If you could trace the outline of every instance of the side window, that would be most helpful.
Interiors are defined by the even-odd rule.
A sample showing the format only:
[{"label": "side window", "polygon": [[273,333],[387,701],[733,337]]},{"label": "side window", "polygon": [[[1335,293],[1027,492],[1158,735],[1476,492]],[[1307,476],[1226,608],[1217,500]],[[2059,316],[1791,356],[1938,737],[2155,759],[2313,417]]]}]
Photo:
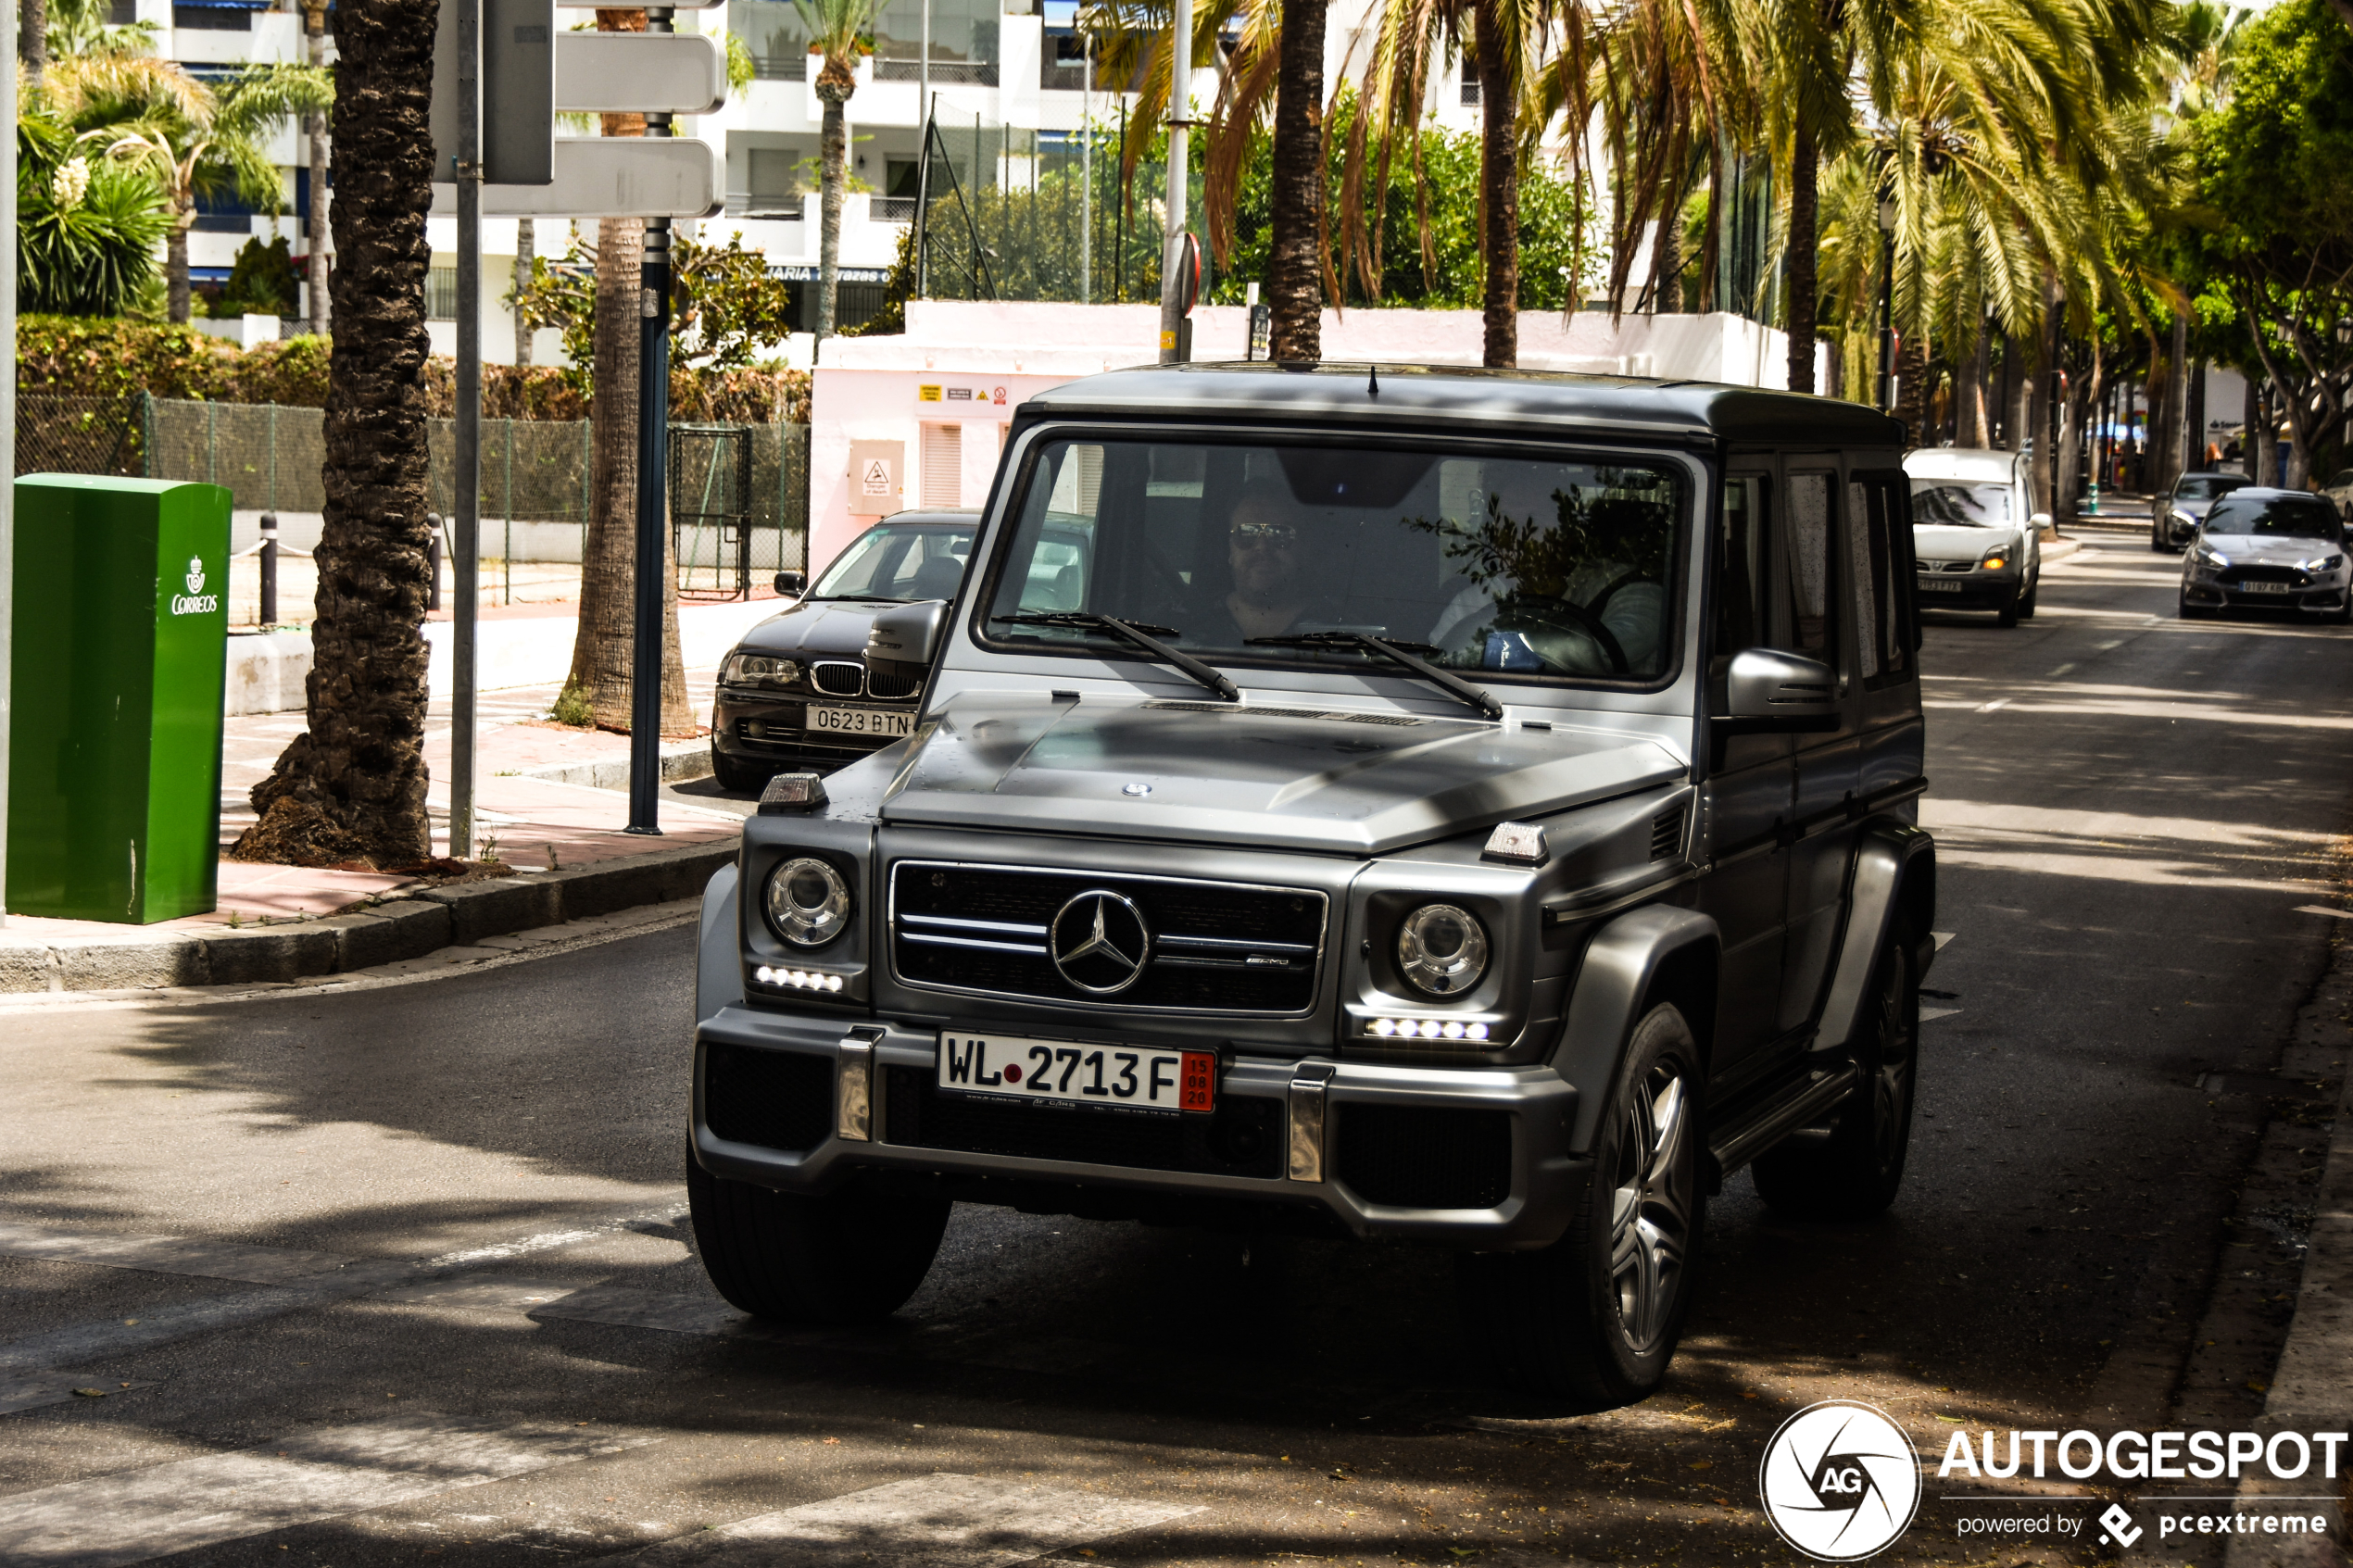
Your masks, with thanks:
[{"label": "side window", "polygon": [[1725,479],[1717,546],[1717,611],[1712,653],[1720,658],[1770,643],[1768,595],[1772,575],[1767,547],[1771,484],[1768,476],[1735,474]]},{"label": "side window", "polygon": [[1881,685],[1909,676],[1913,655],[1911,568],[1907,550],[1909,525],[1906,505],[1908,486],[1902,475],[1879,472],[1856,474],[1848,483],[1849,537],[1855,588],[1856,618],[1866,680]]},{"label": "side window", "polygon": [[1788,650],[1835,663],[1835,646],[1831,595],[1832,473],[1818,471],[1793,472],[1788,479],[1788,514],[1785,536],[1788,542],[1791,625]]}]

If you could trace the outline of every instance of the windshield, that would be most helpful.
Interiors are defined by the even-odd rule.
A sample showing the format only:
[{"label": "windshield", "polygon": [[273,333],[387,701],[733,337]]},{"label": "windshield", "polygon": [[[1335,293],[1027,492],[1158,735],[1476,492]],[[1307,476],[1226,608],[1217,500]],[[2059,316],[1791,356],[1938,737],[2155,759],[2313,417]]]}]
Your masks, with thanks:
[{"label": "windshield", "polygon": [[1030,470],[984,632],[999,646],[1112,643],[1102,628],[1022,620],[1052,612],[1106,615],[1134,623],[1210,663],[1382,665],[1386,657],[1338,636],[1319,646],[1277,646],[1265,641],[1348,633],[1385,639],[1443,667],[1506,674],[1653,681],[1668,670],[1673,649],[1672,573],[1687,505],[1684,471],[1667,461],[1567,460],[1365,448],[1045,440]]},{"label": "windshield", "polygon": [[2250,482],[2242,477],[2211,475],[2186,475],[2180,480],[2173,494],[2177,501],[2212,501],[2246,486]]},{"label": "windshield", "polygon": [[2204,526],[2208,534],[2267,535],[2336,541],[2343,526],[2333,504],[2309,496],[2278,496],[2265,499],[2226,498],[2207,514]]},{"label": "windshield", "polygon": [[2010,524],[2010,487],[2006,483],[1913,478],[1911,482],[1914,525],[2002,527]]},{"label": "windshield", "polygon": [[959,589],[974,536],[975,524],[895,524],[886,521],[871,527],[839,555],[806,596],[810,598],[873,598],[903,601],[952,598]]}]

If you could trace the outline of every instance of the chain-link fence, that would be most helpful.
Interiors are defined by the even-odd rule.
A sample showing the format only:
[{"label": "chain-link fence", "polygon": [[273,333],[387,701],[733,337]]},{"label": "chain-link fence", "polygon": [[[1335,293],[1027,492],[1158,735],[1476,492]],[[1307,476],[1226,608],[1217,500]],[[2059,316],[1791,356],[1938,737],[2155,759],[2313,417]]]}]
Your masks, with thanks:
[{"label": "chain-link fence", "polygon": [[[129,470],[46,462],[19,471],[144,471],[148,477],[201,481],[228,487],[239,509],[298,513],[322,511],[322,410],[307,408],[141,398],[120,409],[127,431],[119,440],[132,459]],[[487,419],[481,421],[481,515],[485,555],[510,560],[582,560],[585,551],[594,452],[589,422]],[[749,483],[728,508],[742,517],[743,548],[730,531],[723,546],[716,530],[681,534],[679,571],[682,588],[711,588],[711,571],[724,560],[732,574],[740,563],[753,582],[804,562],[808,510],[808,426],[797,424],[722,426],[749,449]],[[455,512],[454,420],[428,420],[429,505],[446,520]],[[19,420],[19,464],[26,462],[28,430],[88,431],[78,452],[110,451],[95,407]],[[36,401],[99,406],[106,399],[23,399],[19,408]]]},{"label": "chain-link fence", "polygon": [[16,401],[16,473],[137,474],[143,470],[135,397],[86,397],[20,394]]}]

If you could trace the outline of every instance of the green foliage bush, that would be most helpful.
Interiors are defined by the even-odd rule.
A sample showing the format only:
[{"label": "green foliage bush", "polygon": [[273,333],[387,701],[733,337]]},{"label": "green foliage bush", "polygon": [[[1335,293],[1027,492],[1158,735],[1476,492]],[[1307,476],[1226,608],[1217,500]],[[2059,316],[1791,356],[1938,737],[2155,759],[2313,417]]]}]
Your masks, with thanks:
[{"label": "green foliage bush", "polygon": [[37,109],[20,116],[18,128],[19,171],[18,306],[20,312],[100,317],[120,315],[135,308],[156,286],[161,273],[156,253],[170,222],[159,190],[146,174],[78,147],[69,130]]},{"label": "green foliage bush", "polygon": [[299,282],[291,257],[288,240],[281,234],[265,246],[258,237],[248,239],[235,257],[231,274],[214,306],[213,314],[218,317],[234,317],[248,313],[288,317],[295,314],[299,301]]}]

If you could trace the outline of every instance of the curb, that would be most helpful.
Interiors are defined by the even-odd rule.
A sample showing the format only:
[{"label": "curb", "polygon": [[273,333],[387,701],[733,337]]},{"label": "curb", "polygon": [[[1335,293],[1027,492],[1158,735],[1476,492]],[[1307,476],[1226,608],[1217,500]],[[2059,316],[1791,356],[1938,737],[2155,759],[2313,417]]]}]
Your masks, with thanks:
[{"label": "curb", "polygon": [[2056,540],[2044,542],[2040,550],[2040,558],[2045,564],[2073,555],[2082,547],[2082,541],[2075,537],[2064,535]]},{"label": "curb", "polygon": [[[629,784],[630,762],[625,759],[559,765],[519,772],[516,776],[614,790],[627,790]],[[667,745],[659,750],[661,783],[685,783],[712,775],[709,739],[698,738]]]},{"label": "curb", "polygon": [[361,912],[281,924],[185,934],[13,942],[0,932],[0,993],[49,993],[272,983],[373,968],[518,932],[614,913],[622,909],[698,897],[713,873],[737,858],[737,844],[732,840],[652,851],[566,871],[469,883],[417,892]]}]

